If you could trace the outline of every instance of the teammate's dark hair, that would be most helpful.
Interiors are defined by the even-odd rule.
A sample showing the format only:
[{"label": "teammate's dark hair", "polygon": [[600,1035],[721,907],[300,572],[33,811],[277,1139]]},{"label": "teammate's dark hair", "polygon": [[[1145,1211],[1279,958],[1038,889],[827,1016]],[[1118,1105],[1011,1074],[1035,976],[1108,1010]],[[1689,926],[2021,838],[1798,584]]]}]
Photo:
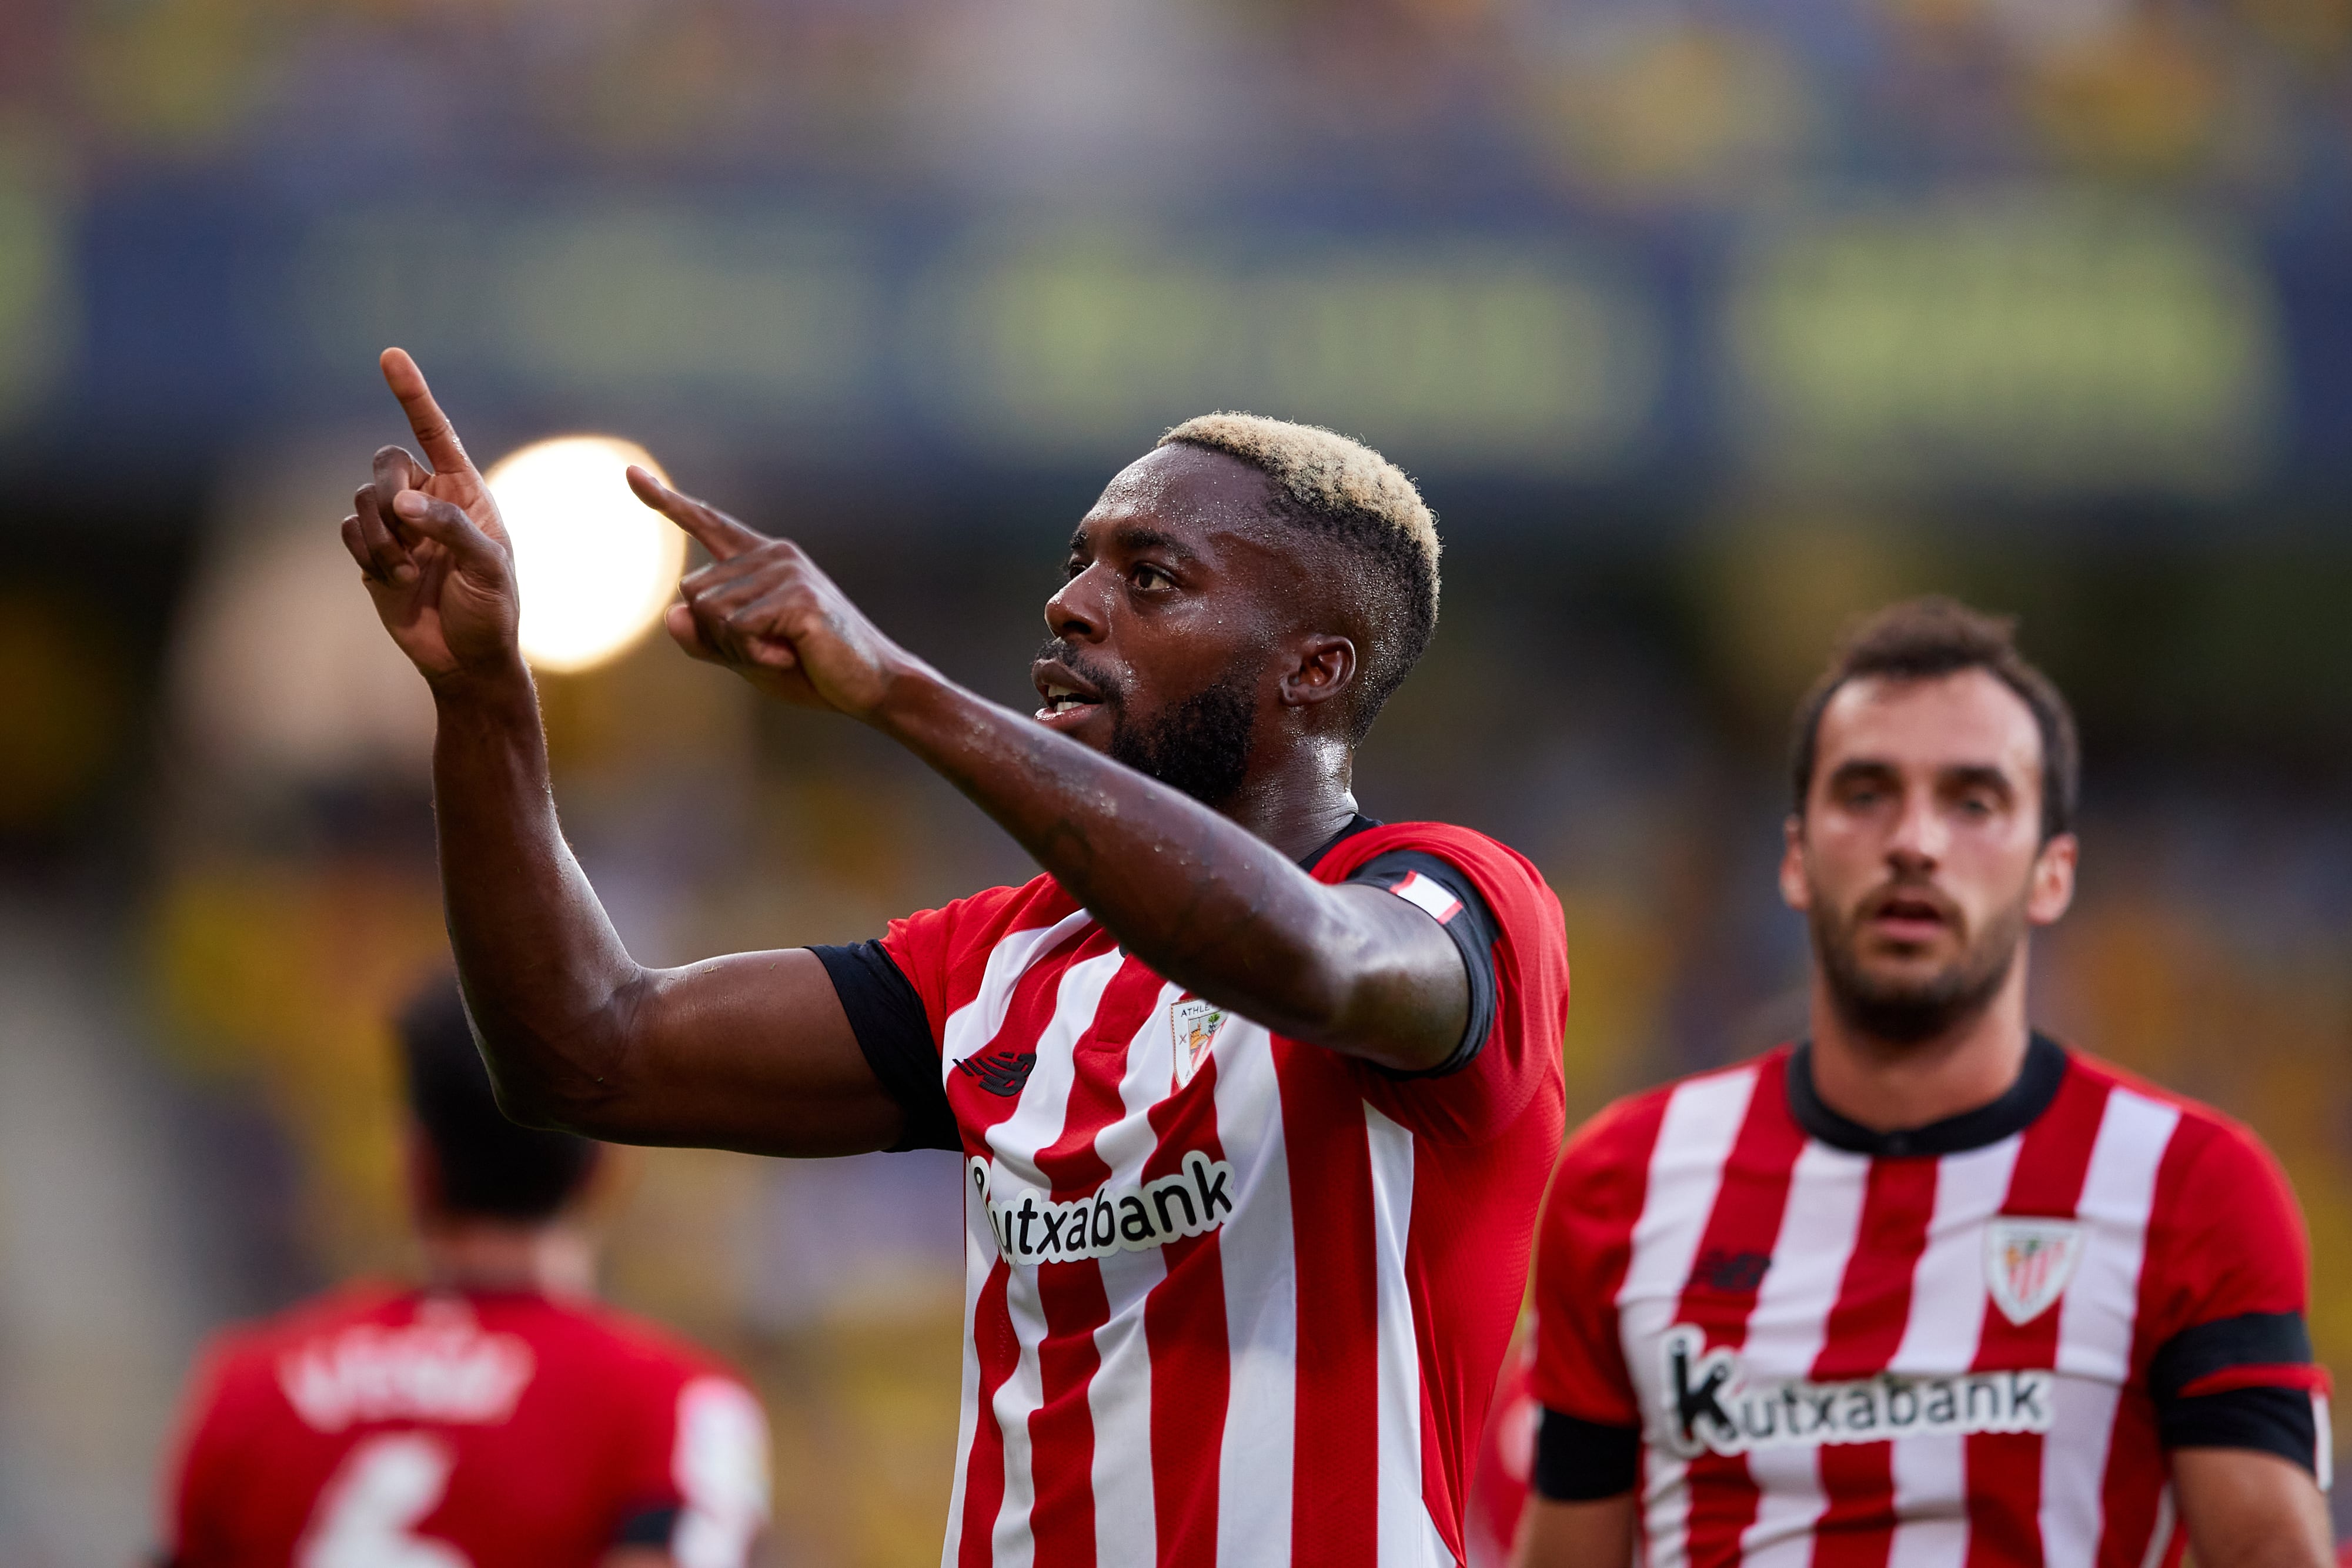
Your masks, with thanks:
[{"label": "teammate's dark hair", "polygon": [[571,1134],[524,1127],[509,1120],[499,1108],[455,978],[443,978],[421,989],[400,1013],[396,1026],[409,1105],[437,1162],[441,1202],[452,1213],[521,1222],[550,1219],[578,1193],[596,1164],[598,1145]]},{"label": "teammate's dark hair", "polygon": [[2032,713],[2041,737],[2042,756],[2042,835],[2044,841],[2073,828],[2079,788],[2079,746],[2074,718],[2064,697],[2044,674],[2022,656],[2015,643],[2015,620],[1979,612],[1947,596],[1932,595],[1895,603],[1859,622],[1847,632],[1830,664],[1801,702],[1795,717],[1790,752],[1794,810],[1803,815],[1814,767],[1819,725],[1827,705],[1840,688],[1853,680],[1877,677],[1901,682],[1933,679],[1973,669],[1982,669],[2015,693]]}]

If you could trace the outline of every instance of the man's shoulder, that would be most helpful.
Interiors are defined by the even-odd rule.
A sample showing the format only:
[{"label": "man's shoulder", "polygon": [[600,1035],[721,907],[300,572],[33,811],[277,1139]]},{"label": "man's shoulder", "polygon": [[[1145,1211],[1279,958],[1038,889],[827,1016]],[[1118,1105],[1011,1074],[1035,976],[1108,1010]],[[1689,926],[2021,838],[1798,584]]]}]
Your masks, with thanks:
[{"label": "man's shoulder", "polygon": [[1042,873],[1026,883],[986,888],[933,908],[919,911],[891,921],[884,942],[892,947],[949,937],[961,942],[975,939],[992,942],[1021,931],[1051,925],[1078,910],[1078,904],[1049,875]]},{"label": "man's shoulder", "polygon": [[1646,1166],[1671,1107],[1679,1095],[1721,1103],[1727,1110],[1735,1099],[1743,1112],[1758,1084],[1772,1073],[1784,1071],[1790,1047],[1785,1044],[1736,1062],[1695,1072],[1620,1097],[1589,1118],[1571,1134],[1562,1152],[1561,1165],[1590,1170],[1633,1166]]},{"label": "man's shoulder", "polygon": [[741,1375],[717,1354],[655,1321],[597,1301],[567,1299],[547,1302],[549,1337],[561,1337],[573,1354],[589,1362],[628,1366],[648,1381],[676,1384],[710,1375],[741,1383]]},{"label": "man's shoulder", "polygon": [[1340,881],[1382,855],[1402,851],[1419,851],[1435,855],[1484,880],[1490,876],[1542,887],[1546,885],[1539,872],[1528,858],[1502,841],[1473,828],[1438,821],[1403,821],[1370,826],[1338,841],[1314,866],[1318,880]]},{"label": "man's shoulder", "polygon": [[364,1280],[333,1287],[305,1298],[268,1315],[229,1323],[216,1330],[207,1341],[202,1355],[216,1367],[224,1370],[271,1364],[279,1354],[307,1342],[360,1324],[389,1321],[400,1315],[415,1292],[383,1281]]},{"label": "man's shoulder", "polygon": [[2118,1090],[2157,1108],[2170,1147],[2187,1158],[2217,1158],[2236,1163],[2249,1159],[2273,1169],[2276,1162],[2258,1134],[2249,1125],[2219,1108],[2157,1082],[2119,1065],[2069,1046],[2070,1069],[2111,1094]]}]

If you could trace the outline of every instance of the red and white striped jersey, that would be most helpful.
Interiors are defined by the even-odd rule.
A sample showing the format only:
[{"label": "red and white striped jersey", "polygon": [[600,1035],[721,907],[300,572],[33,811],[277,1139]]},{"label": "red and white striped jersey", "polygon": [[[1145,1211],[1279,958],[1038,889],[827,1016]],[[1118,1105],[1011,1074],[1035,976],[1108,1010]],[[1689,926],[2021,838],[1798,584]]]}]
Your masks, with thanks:
[{"label": "red and white striped jersey", "polygon": [[[894,923],[881,946],[921,999],[933,1074],[967,1162],[967,1322],[962,1412],[944,1564],[1456,1564],[1462,1558],[1462,1506],[1487,1399],[1522,1297],[1534,1214],[1564,1125],[1559,1052],[1569,981],[1559,905],[1530,864],[1502,845],[1458,827],[1402,823],[1344,835],[1308,868],[1326,883],[1370,879],[1424,907],[1457,937],[1475,915],[1473,981],[1490,1020],[1439,1073],[1403,1076],[1286,1038],[1188,996],[1136,960],[1048,877]],[[871,1031],[835,950],[824,950],[872,1058]]]},{"label": "red and white striped jersey", "polygon": [[[1866,1563],[1906,1568],[2173,1564],[2181,1553],[2165,1453],[2181,1446],[2266,1448],[2326,1474],[2325,1381],[2304,1333],[2308,1250],[2292,1191],[2255,1137],[2236,1123],[2035,1036],[2017,1085],[1992,1105],[1910,1134],[1875,1134],[1839,1116],[1815,1096],[1804,1046],[1620,1103],[1570,1141],[1548,1200],[1537,1259],[1538,1490],[1553,1497],[1614,1495],[1637,1483],[1644,1561],[1667,1565]],[[1607,1436],[1620,1433],[1629,1459],[1613,1489],[1579,1486],[1577,1469],[1609,1471]]]}]

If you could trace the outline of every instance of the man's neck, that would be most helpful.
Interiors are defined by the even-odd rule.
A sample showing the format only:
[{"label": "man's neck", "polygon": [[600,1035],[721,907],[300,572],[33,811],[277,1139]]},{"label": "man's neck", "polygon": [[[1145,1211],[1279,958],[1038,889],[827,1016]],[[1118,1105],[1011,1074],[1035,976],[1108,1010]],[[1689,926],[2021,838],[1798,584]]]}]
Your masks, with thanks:
[{"label": "man's neck", "polygon": [[1839,1012],[1817,964],[1811,986],[1811,1071],[1815,1092],[1829,1109],[1874,1132],[1909,1131],[1991,1104],[2015,1083],[2024,1065],[2031,1034],[2025,1015],[2025,956],[2021,954],[2008,979],[1985,1009],[1927,1040],[1897,1042],[1877,1039],[1857,1030]]},{"label": "man's neck", "polygon": [[450,1290],[524,1291],[553,1295],[586,1296],[594,1292],[594,1248],[587,1234],[575,1225],[561,1221],[532,1225],[468,1218],[450,1218],[420,1224],[418,1235],[426,1281],[433,1287]]},{"label": "man's neck", "polygon": [[1220,812],[1294,860],[1301,860],[1331,840],[1357,815],[1358,808],[1351,792],[1352,754],[1344,747],[1332,743],[1305,746],[1288,753],[1278,767],[1249,776],[1237,794],[1220,807]]}]

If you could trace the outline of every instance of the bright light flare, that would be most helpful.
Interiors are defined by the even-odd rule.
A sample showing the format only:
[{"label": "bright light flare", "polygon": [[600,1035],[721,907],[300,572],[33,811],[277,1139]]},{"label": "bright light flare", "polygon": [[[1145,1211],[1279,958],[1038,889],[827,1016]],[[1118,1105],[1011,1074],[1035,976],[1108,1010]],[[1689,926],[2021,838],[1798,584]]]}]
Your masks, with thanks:
[{"label": "bright light flare", "polygon": [[624,471],[633,463],[667,478],[642,447],[613,437],[581,435],[545,440],[521,448],[493,465],[485,476],[509,532],[521,601],[520,643],[533,667],[560,674],[588,670],[622,653],[653,627],[673,597],[686,558],[686,538],[672,522],[641,504],[628,488]]}]

